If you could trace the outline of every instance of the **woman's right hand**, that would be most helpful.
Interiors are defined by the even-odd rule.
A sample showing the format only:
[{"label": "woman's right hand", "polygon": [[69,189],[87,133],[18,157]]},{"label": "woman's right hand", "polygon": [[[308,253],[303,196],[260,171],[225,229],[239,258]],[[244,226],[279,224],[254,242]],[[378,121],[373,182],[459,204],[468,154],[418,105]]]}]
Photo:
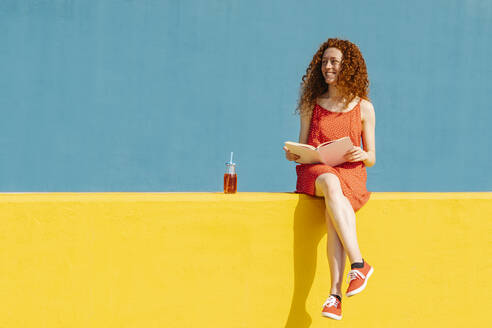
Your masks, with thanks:
[{"label": "woman's right hand", "polygon": [[285,152],[286,159],[290,161],[297,161],[300,157],[300,156],[293,153],[289,151],[287,147],[284,146],[283,148]]}]

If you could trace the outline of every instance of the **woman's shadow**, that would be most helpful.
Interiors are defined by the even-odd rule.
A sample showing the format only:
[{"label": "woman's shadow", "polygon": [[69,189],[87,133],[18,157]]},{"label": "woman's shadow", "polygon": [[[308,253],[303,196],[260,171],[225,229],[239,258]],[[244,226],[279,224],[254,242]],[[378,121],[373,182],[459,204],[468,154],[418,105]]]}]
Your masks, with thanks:
[{"label": "woman's shadow", "polygon": [[300,328],[311,327],[312,319],[306,310],[306,301],[313,283],[316,270],[317,252],[318,245],[321,239],[326,233],[325,218],[324,214],[325,206],[323,198],[316,198],[305,195],[299,195],[299,200],[294,213],[294,226],[293,230],[294,236],[294,242],[293,246],[294,254],[294,288],[289,315],[284,328]]}]

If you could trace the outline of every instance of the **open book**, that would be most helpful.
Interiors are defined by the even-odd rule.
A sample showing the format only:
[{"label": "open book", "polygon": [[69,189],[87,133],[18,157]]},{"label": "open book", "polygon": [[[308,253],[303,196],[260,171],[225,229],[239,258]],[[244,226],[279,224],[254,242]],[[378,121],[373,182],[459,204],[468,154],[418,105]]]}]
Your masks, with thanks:
[{"label": "open book", "polygon": [[316,147],[307,144],[303,144],[289,141],[285,142],[286,148],[293,153],[301,157],[295,162],[303,164],[310,164],[321,163],[333,166],[341,164],[345,162],[344,156],[348,150],[354,147],[349,137],[344,137],[339,139],[323,143]]}]

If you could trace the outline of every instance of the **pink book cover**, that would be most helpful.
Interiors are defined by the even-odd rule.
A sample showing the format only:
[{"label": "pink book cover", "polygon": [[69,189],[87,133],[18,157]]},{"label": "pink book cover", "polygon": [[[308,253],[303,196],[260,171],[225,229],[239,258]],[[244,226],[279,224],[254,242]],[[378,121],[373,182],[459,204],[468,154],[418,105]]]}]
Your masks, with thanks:
[{"label": "pink book cover", "polygon": [[320,154],[320,158],[323,163],[328,165],[333,166],[339,165],[345,162],[344,156],[348,150],[350,150],[353,146],[353,145],[349,137],[344,137],[339,139],[319,145],[317,148]]}]

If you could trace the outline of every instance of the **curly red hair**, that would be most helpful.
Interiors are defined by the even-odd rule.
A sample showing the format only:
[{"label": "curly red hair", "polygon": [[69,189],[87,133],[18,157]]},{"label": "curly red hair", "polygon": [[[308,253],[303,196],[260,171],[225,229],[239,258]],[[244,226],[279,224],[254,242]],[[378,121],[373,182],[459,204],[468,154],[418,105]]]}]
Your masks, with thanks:
[{"label": "curly red hair", "polygon": [[345,107],[357,96],[368,99],[369,83],[365,61],[358,47],[349,41],[336,38],[331,38],[320,45],[311,62],[306,70],[306,74],[302,78],[300,96],[296,111],[302,114],[311,112],[316,102],[316,98],[320,96],[328,90],[329,86],[325,81],[321,69],[322,58],[324,51],[328,48],[333,47],[339,49],[343,54],[341,66],[336,86],[338,92],[343,100]]}]

